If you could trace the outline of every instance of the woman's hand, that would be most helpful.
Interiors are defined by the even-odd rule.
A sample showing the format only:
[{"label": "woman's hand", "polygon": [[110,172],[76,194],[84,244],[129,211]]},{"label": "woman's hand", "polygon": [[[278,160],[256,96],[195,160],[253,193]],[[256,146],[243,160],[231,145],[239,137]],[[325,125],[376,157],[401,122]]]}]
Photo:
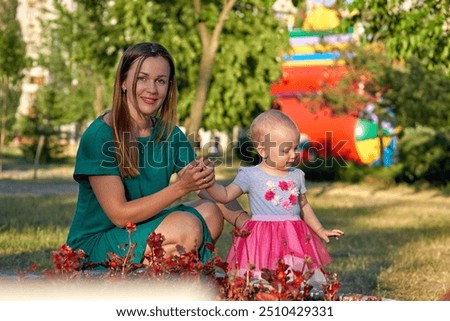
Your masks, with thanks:
[{"label": "woman's hand", "polygon": [[178,175],[179,177],[179,183],[189,192],[196,191],[207,188],[213,185],[215,181],[214,167],[212,163],[206,159],[200,158],[193,161],[180,171]]}]

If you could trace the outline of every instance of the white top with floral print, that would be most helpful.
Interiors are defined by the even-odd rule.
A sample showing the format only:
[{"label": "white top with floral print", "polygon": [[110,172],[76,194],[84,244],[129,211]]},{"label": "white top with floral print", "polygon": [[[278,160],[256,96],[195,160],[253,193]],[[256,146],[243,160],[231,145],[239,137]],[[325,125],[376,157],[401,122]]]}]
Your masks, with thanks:
[{"label": "white top with floral print", "polygon": [[248,194],[250,209],[253,216],[258,215],[281,216],[286,215],[291,218],[294,217],[298,219],[300,214],[300,208],[298,200],[298,195],[306,193],[305,179],[305,175],[303,171],[297,168],[292,168],[287,172],[285,176],[274,176],[267,173],[261,169],[259,165],[248,167],[240,167],[237,176],[232,183],[240,187],[243,192]]}]

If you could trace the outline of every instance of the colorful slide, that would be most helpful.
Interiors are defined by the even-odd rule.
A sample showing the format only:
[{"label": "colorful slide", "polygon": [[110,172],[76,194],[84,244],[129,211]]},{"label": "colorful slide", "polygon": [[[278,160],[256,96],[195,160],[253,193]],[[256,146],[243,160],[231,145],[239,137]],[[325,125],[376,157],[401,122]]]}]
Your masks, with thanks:
[{"label": "colorful slide", "polygon": [[[273,108],[277,108],[289,115],[297,124],[302,134],[302,146],[314,149],[314,154],[320,157],[332,157],[341,158],[346,161],[353,161],[360,164],[372,165],[380,163],[380,140],[378,136],[378,124],[370,120],[361,118],[356,115],[333,115],[331,110],[324,108],[314,112],[296,97],[316,94],[324,85],[335,86],[347,71],[345,64],[341,57],[340,50],[347,48],[353,37],[351,29],[348,33],[339,34],[331,30],[312,31],[308,30],[291,30],[290,35],[291,52],[284,57],[282,65],[282,76],[278,82],[271,84],[271,95],[276,98]],[[384,129],[382,138],[383,150],[383,164],[388,167],[392,162],[395,150],[395,134]]]},{"label": "colorful slide", "polygon": [[[372,165],[379,163],[380,153],[380,141],[378,137],[378,127],[376,123],[351,115],[335,115],[328,109],[324,108],[317,112],[313,111],[307,106],[294,97],[281,97],[276,100],[274,107],[281,110],[292,118],[296,123],[302,135],[302,145],[308,146],[318,157],[332,157],[341,158],[346,161],[352,161],[359,164]],[[388,131],[384,130],[383,145],[384,165],[388,166],[392,164],[393,155],[396,141],[394,136]]]},{"label": "colorful slide", "polygon": [[318,92],[324,84],[333,85],[338,82],[342,75],[346,73],[346,68],[344,65],[331,67],[326,65],[306,65],[301,67],[288,65],[284,65],[282,68],[282,78],[277,83],[273,83],[271,87],[271,96],[278,97],[295,96],[299,94],[305,95],[306,94],[314,94]]}]

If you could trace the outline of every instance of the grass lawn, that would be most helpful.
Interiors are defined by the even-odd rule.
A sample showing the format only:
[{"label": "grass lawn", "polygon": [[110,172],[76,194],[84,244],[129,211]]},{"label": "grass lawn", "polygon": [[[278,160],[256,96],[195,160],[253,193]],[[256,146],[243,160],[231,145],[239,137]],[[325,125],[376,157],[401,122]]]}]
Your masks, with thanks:
[{"label": "grass lawn", "polygon": [[[326,246],[334,260],[326,270],[338,273],[342,286],[340,293],[360,293],[370,295],[375,295],[398,300],[437,300],[450,286],[450,213],[450,198],[441,194],[435,190],[425,190],[417,191],[409,187],[401,186],[387,188],[373,184],[314,183],[307,182],[309,200],[324,226],[330,228],[336,227],[344,230],[347,234],[338,241],[333,240]],[[37,263],[40,269],[50,266],[49,258],[52,251],[56,250],[64,243],[75,207],[76,199],[75,193],[66,193],[39,195],[25,194],[6,194],[0,188],[0,273],[14,273],[18,270],[26,270],[32,263]],[[68,182],[70,174],[63,177],[55,177],[34,181],[26,177],[18,181],[10,177],[0,179],[0,183],[7,184],[38,184],[40,188],[58,187]],[[221,256],[225,256],[231,240],[231,226],[227,224],[223,233],[216,245]],[[229,182],[235,172],[235,168],[225,169],[218,167],[217,178],[224,183]],[[248,209],[247,198],[241,197],[242,205]]]}]

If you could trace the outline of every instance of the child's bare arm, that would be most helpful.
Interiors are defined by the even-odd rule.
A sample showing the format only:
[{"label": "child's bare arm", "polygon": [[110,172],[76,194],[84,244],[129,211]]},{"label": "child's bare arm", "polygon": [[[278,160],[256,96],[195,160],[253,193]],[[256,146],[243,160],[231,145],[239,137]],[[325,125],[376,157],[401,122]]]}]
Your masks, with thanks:
[{"label": "child's bare arm", "polygon": [[218,202],[223,203],[223,204],[228,203],[236,199],[243,194],[242,190],[236,185],[232,183],[227,186],[226,187],[216,182],[212,185],[212,186],[206,189],[206,190],[211,197]]},{"label": "child's bare arm", "polygon": [[299,201],[301,208],[301,214],[303,219],[319,237],[323,239],[327,244],[329,241],[329,237],[335,237],[337,240],[339,237],[344,235],[344,232],[338,229],[328,230],[324,228],[316,216],[312,207],[308,201],[305,194],[301,194],[299,197]]},{"label": "child's bare arm", "polygon": [[234,184],[230,184],[226,187],[218,183],[215,178],[215,173],[214,164],[210,160],[201,158],[197,160],[197,166],[200,166],[207,170],[211,168],[213,169],[211,180],[206,188],[198,191],[198,195],[202,198],[209,199],[223,204],[228,203],[236,199],[243,194],[242,190],[238,186]]}]

